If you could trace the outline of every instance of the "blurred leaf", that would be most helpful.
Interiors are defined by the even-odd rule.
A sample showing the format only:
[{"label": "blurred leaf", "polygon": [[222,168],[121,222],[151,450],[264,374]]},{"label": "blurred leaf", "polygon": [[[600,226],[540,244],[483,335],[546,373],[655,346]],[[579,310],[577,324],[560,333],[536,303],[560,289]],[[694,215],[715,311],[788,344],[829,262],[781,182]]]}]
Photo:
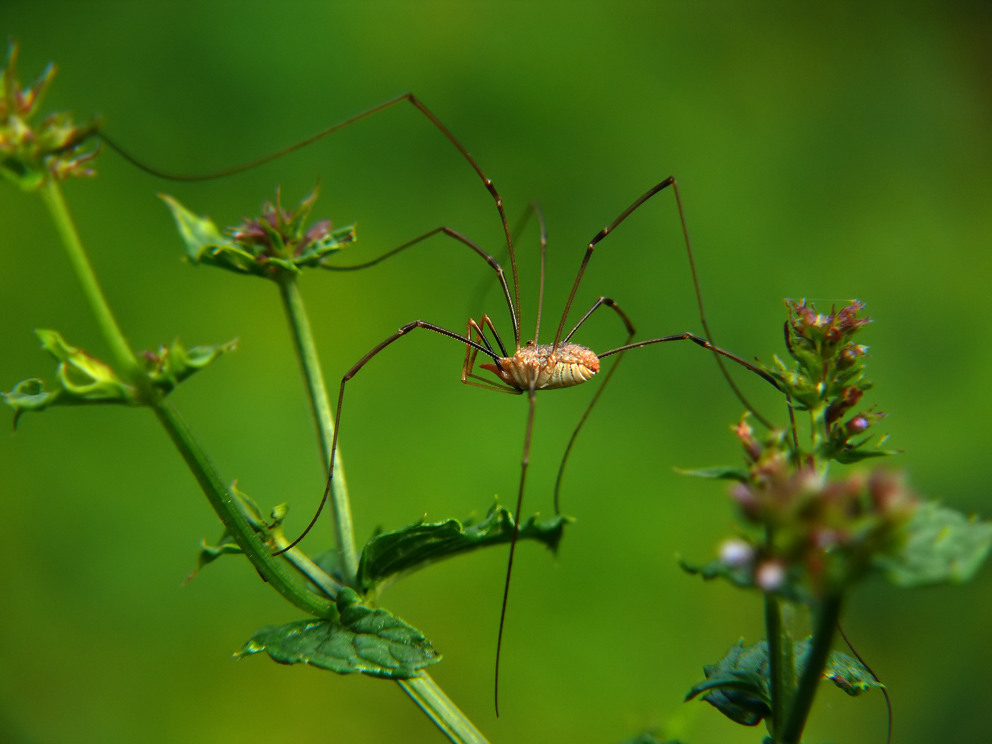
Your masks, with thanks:
[{"label": "blurred leaf", "polygon": [[159,194],[172,213],[181,236],[185,244],[187,258],[194,264],[205,263],[213,265],[224,265],[228,268],[248,273],[255,260],[248,252],[233,250],[221,260],[216,257],[216,251],[223,251],[228,241],[212,220],[205,216],[198,216],[187,209],[173,197],[165,194]]},{"label": "blurred leaf", "polygon": [[232,351],[236,348],[236,341],[231,341],[224,344],[205,346],[199,346],[187,349],[176,339],[169,347],[161,346],[157,353],[145,352],[143,356],[146,369],[154,385],[166,394],[172,391],[178,384],[214,361],[223,354]]},{"label": "blurred leaf", "polygon": [[733,480],[747,483],[750,479],[750,475],[747,469],[743,468],[726,466],[715,466],[710,468],[692,469],[690,470],[677,468],[676,471],[680,474],[695,477],[710,479]]},{"label": "blurred leaf", "polygon": [[[362,552],[358,572],[359,585],[368,591],[390,576],[419,569],[433,562],[476,549],[507,543],[512,539],[514,522],[507,508],[493,505],[483,520],[476,525],[467,520],[464,524],[454,519],[434,523],[418,522],[394,531],[378,534],[368,542]],[[533,516],[519,528],[518,539],[532,539],[543,543],[552,551],[556,550],[562,537],[567,518],[559,516],[540,522]]]},{"label": "blurred leaf", "polygon": [[736,586],[743,588],[751,588],[755,586],[753,578],[753,570],[751,566],[738,566],[730,565],[719,559],[715,559],[705,564],[693,564],[680,559],[679,564],[681,568],[689,574],[698,575],[706,581],[716,578],[724,578]]},{"label": "blurred leaf", "polygon": [[359,672],[372,676],[393,679],[403,679],[415,676],[420,669],[438,662],[441,658],[430,642],[416,629],[382,609],[372,609],[362,604],[357,594],[352,589],[342,588],[336,600],[337,616],[325,619],[309,619],[259,630],[236,655],[243,657],[266,651],[275,662],[286,664],[304,663],[344,674]]},{"label": "blurred leaf", "polygon": [[56,373],[56,383],[54,389],[46,390],[42,380],[33,378],[20,382],[10,391],[3,394],[4,401],[15,411],[14,425],[25,411],[41,411],[53,405],[110,404],[134,404],[138,402],[136,390],[119,379],[115,371],[106,363],[67,343],[57,331],[40,329],[35,332],[42,342],[42,347],[59,361]]},{"label": "blurred leaf", "polygon": [[878,556],[873,564],[884,573],[888,580],[899,586],[912,587],[944,583],[960,583],[970,579],[986,559],[992,546],[992,523],[968,516],[934,502],[925,502],[920,504],[913,517],[904,528],[906,533],[905,541],[898,554]]},{"label": "blurred leaf", "polygon": [[[736,723],[749,726],[756,725],[771,712],[771,701],[767,642],[761,641],[745,648],[741,640],[718,662],[704,667],[705,681],[698,683],[686,694],[685,701],[704,693],[703,699]],[[882,686],[859,661],[843,653],[831,651],[822,676],[850,695],[855,696],[871,688]],[[793,650],[796,678],[801,676],[810,644],[808,638],[794,643]]]}]

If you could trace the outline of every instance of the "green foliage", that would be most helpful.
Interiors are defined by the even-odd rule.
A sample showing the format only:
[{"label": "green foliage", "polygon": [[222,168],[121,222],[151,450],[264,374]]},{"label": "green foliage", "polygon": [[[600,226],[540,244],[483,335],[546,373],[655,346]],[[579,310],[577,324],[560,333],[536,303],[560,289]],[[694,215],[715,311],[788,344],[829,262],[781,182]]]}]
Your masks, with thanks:
[{"label": "green foliage", "polygon": [[[739,640],[718,663],[703,667],[706,680],[693,686],[685,696],[687,701],[699,696],[736,723],[749,726],[757,725],[772,712],[770,664],[767,642],[761,641],[746,647]],[[883,687],[862,664],[851,656],[835,651],[830,653],[821,678],[829,680],[849,695],[856,696],[870,689]],[[811,648],[811,638],[793,643],[794,676],[800,677],[805,668],[807,658]]]},{"label": "green foliage", "polygon": [[[34,378],[22,381],[10,391],[3,394],[4,401],[15,411],[14,425],[25,411],[39,412],[56,405],[109,404],[139,404],[144,402],[141,394],[135,386],[122,380],[110,365],[67,343],[57,331],[41,329],[35,331],[44,348],[58,361],[55,386],[46,391],[43,380]],[[163,394],[168,394],[181,382],[213,362],[221,355],[235,348],[235,342],[214,346],[199,346],[187,350],[177,339],[168,347],[162,346],[157,353],[145,352],[141,355],[142,364],[152,386]]]},{"label": "green foliage", "polygon": [[[481,522],[473,523],[470,519],[463,522],[453,519],[432,523],[418,522],[396,530],[378,534],[367,543],[361,554],[358,577],[360,587],[364,590],[372,590],[383,581],[407,572],[417,570],[437,561],[481,548],[509,543],[513,536],[514,528],[513,517],[507,509],[494,504]],[[556,551],[568,518],[558,516],[542,521],[533,516],[520,526],[518,539],[533,539],[546,545],[550,550]]]},{"label": "green foliage", "polygon": [[927,502],[920,505],[912,519],[904,528],[905,535],[899,550],[877,556],[873,564],[894,584],[905,587],[914,587],[945,583],[959,583],[970,580],[987,559],[992,545],[992,522],[968,516],[935,502]]},{"label": "green foliage", "polygon": [[35,331],[42,343],[42,348],[54,357],[58,362],[55,385],[51,390],[46,390],[42,379],[30,379],[20,382],[10,391],[3,394],[4,401],[15,411],[14,425],[25,411],[39,412],[54,405],[110,404],[136,404],[139,399],[137,391],[119,378],[110,365],[67,343],[57,331],[40,329]]},{"label": "green foliage", "polygon": [[[873,383],[866,374],[867,347],[851,341],[867,324],[860,301],[823,315],[804,302],[789,302],[786,342],[790,365],[776,358],[768,371],[798,411],[809,414],[809,443],[795,427],[758,437],[744,418],[735,430],[744,450],[745,467],[710,467],[689,474],[734,482],[731,496],[741,518],[734,537],[724,543],[719,560],[698,566],[682,563],[687,571],[763,592],[768,639],[745,648],[739,641],[720,662],[703,668],[707,679],[690,689],[686,700],[700,696],[735,722],[751,726],[766,720],[774,744],[798,743],[819,681],[826,678],[852,696],[882,685],[859,661],[829,649],[844,597],[869,571],[880,570],[897,585],[910,586],[969,580],[989,555],[992,525],[922,500],[906,488],[901,477],[881,470],[828,479],[829,464],[845,465],[893,453],[862,435],[884,415],[858,406]],[[333,671],[424,683],[424,669],[441,658],[421,632],[369,601],[385,581],[474,549],[507,543],[517,535],[513,514],[495,505],[481,521],[418,522],[371,538],[355,571],[344,559],[323,571],[282,534],[283,505],[266,522],[256,504],[235,488],[225,489],[183,422],[162,399],[182,381],[233,348],[233,344],[186,349],[178,342],[137,357],[127,348],[87,263],[55,182],[70,175],[88,175],[92,153],[83,147],[96,125],[76,126],[67,115],[52,116],[33,129],[28,125],[53,77],[51,66],[34,85],[22,89],[15,76],[16,48],[12,48],[9,63],[0,80],[0,173],[23,189],[42,189],[71,256],[102,328],[125,375],[69,344],[55,331],[38,331],[44,348],[59,361],[54,389],[35,379],[25,380],[4,396],[16,416],[58,404],[144,404],[153,408],[225,525],[217,545],[203,545],[195,570],[225,554],[245,554],[264,579],[313,617],[260,630],[240,649],[239,657],[265,652],[280,664],[302,663]],[[303,267],[324,267],[326,259],[356,240],[353,226],[335,229],[326,221],[305,227],[318,194],[316,189],[291,213],[282,208],[279,195],[257,217],[223,234],[209,219],[198,217],[170,197],[164,197],[182,234],[189,260],[279,281],[284,292]],[[431,700],[410,694],[446,733],[467,728],[459,711],[438,693]],[[534,516],[519,526],[519,538],[537,540],[555,550],[567,520],[559,516],[539,523]],[[307,379],[321,381],[310,351],[309,327],[291,320]],[[808,612],[815,630],[808,639],[795,643],[784,617]],[[323,441],[332,441],[324,410],[312,403]],[[339,531],[336,555],[343,555],[352,536],[350,522]],[[630,742],[657,744],[655,736],[643,733]]]},{"label": "green foliage", "polygon": [[365,606],[353,590],[342,588],[337,599],[335,616],[324,619],[301,620],[280,626],[267,627],[257,632],[237,654],[244,657],[265,651],[275,661],[282,664],[307,664],[342,674],[359,673],[390,679],[407,679],[417,674],[419,670],[440,661],[441,657],[422,633],[386,611]]}]

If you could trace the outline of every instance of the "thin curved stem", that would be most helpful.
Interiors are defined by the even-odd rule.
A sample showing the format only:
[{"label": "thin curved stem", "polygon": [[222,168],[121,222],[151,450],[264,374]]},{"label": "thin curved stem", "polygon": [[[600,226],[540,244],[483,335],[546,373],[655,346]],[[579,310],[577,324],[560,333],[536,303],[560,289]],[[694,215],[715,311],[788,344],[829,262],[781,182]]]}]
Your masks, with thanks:
[{"label": "thin curved stem", "polygon": [[334,441],[333,415],[309,320],[295,276],[286,275],[278,284],[286,315],[290,325],[297,354],[302,370],[313,417],[318,436],[325,477],[331,472],[331,457],[334,458],[334,470],[336,477],[331,485],[330,497],[339,562],[338,566],[346,582],[353,585],[357,573],[358,561],[350,503],[340,450],[331,446]]},{"label": "thin curved stem", "polygon": [[42,195],[56,226],[69,259],[102,332],[120,368],[141,392],[144,402],[152,409],[186,462],[220,519],[262,577],[290,602],[301,609],[316,616],[326,616],[332,606],[326,599],[308,589],[296,579],[288,564],[273,557],[269,548],[242,513],[237,501],[225,486],[216,470],[174,407],[156,391],[128,344],[103,294],[57,183],[54,179],[48,179],[42,189]]},{"label": "thin curved stem", "polygon": [[89,261],[56,179],[49,176],[41,189],[41,195],[62,241],[68,258],[102,334],[110,346],[114,359],[130,382],[139,386],[142,393],[148,393],[150,389],[147,380],[108,304]]}]

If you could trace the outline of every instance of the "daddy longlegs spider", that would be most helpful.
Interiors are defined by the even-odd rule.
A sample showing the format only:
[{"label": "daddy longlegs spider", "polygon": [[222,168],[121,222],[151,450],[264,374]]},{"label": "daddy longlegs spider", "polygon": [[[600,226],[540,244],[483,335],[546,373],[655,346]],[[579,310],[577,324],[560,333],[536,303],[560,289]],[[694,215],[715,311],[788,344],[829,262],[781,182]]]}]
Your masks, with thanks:
[{"label": "daddy longlegs spider", "polygon": [[[248,170],[294,151],[345,127],[405,101],[417,109],[455,147],[480,178],[496,206],[510,264],[512,290],[500,263],[471,239],[447,226],[437,227],[368,262],[337,269],[352,270],[367,268],[439,234],[447,236],[478,254],[494,272],[502,290],[513,333],[512,349],[507,347],[488,313],[479,320],[469,318],[464,335],[419,319],[406,324],[369,350],[342,377],[337,401],[326,486],[318,509],[302,534],[279,553],[297,545],[315,525],[332,489],[334,466],[346,385],[379,353],[413,331],[421,328],[465,346],[461,378],[462,383],[528,397],[528,403],[514,519],[501,605],[494,673],[494,705],[498,717],[499,668],[511,577],[529,461],[537,391],[577,386],[597,375],[602,360],[615,355],[618,360],[626,351],[662,343],[687,340],[713,353],[732,389],[748,409],[752,408],[729,376],[721,358],[728,359],[778,387],[773,378],[761,369],[690,331],[634,342],[635,328],[625,312],[610,298],[601,295],[566,334],[565,329],[578,288],[596,247],[637,209],[658,194],[670,188],[676,201],[703,331],[711,338],[701,298],[683,207],[675,177],[669,176],[646,191],[588,242],[551,343],[539,343],[547,236],[539,208],[541,267],[534,340],[522,341],[518,269],[512,234],[499,191],[462,144],[420,100],[408,93],[366,110],[292,146],[237,167],[206,175],[186,176],[156,171],[137,160],[104,135],[104,141],[131,163],[160,177],[183,181],[209,180]],[[571,341],[584,323],[603,306],[615,312],[628,333],[624,345],[599,353]],[[581,419],[566,450],[566,456],[602,389],[601,385]],[[483,377],[475,372],[476,366],[494,377]],[[558,512],[558,487],[556,483],[555,508]],[[477,364],[479,354],[490,360]],[[616,367],[616,361],[607,375],[604,385]]]}]

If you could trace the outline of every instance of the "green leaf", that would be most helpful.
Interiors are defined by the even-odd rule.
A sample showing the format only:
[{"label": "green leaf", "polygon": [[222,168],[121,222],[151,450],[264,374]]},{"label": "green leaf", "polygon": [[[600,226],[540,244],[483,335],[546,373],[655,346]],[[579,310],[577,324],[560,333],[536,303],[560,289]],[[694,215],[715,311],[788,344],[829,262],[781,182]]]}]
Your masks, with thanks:
[{"label": "green leaf", "polygon": [[882,571],[888,580],[899,586],[912,587],[946,583],[960,583],[970,579],[987,558],[992,544],[992,523],[972,517],[934,502],[925,502],[920,504],[913,517],[904,527],[905,539],[898,554],[880,556],[874,560],[875,567]]},{"label": "green leaf", "polygon": [[[433,523],[420,521],[394,531],[378,534],[368,542],[362,552],[358,572],[359,586],[370,591],[384,580],[399,573],[416,570],[436,561],[472,550],[510,542],[513,534],[513,518],[506,508],[494,505],[481,522],[474,524],[467,519],[464,524],[454,519]],[[552,551],[556,550],[568,518],[557,516],[540,522],[533,516],[520,526],[518,539],[532,539],[543,543]]]},{"label": "green leaf", "polygon": [[[747,647],[739,640],[718,663],[704,667],[705,680],[692,687],[684,700],[690,700],[702,694],[703,699],[736,723],[749,726],[756,725],[771,713],[771,701],[767,642],[761,641]],[[822,677],[831,681],[848,695],[855,696],[872,688],[882,686],[860,662],[848,655],[833,650],[829,656]],[[794,643],[793,650],[796,678],[801,676],[810,647],[809,638]]]},{"label": "green leaf", "polygon": [[680,474],[695,477],[710,479],[733,480],[746,483],[750,482],[750,475],[747,469],[738,467],[722,466],[714,466],[714,467],[695,469],[675,469]]},{"label": "green leaf", "polygon": [[705,564],[693,564],[680,559],[679,564],[683,570],[692,575],[698,575],[705,580],[709,581],[715,578],[723,578],[736,586],[743,588],[751,588],[755,586],[753,578],[753,569],[750,565],[744,566],[736,566],[730,565],[719,559],[715,559]]},{"label": "green leaf", "polygon": [[188,258],[194,263],[198,263],[202,252],[215,245],[221,245],[227,242],[225,237],[209,217],[203,216],[198,216],[187,209],[179,202],[171,196],[160,193],[160,197],[169,208],[176,222],[181,236],[186,245]]},{"label": "green leaf", "polygon": [[416,675],[419,670],[438,662],[441,658],[430,642],[417,630],[383,609],[373,609],[363,605],[354,590],[342,587],[336,600],[337,612],[334,617],[296,621],[282,626],[263,628],[248,641],[237,655],[242,657],[265,651],[276,662],[286,664],[305,663],[342,674],[359,673],[390,679],[405,679]]},{"label": "green leaf", "polygon": [[42,343],[42,347],[58,361],[55,386],[47,391],[42,380],[33,378],[20,382],[10,391],[3,394],[4,401],[15,411],[14,425],[25,411],[41,411],[53,405],[110,404],[135,404],[139,402],[137,391],[122,381],[110,365],[67,343],[57,331],[40,329],[35,331]]}]

